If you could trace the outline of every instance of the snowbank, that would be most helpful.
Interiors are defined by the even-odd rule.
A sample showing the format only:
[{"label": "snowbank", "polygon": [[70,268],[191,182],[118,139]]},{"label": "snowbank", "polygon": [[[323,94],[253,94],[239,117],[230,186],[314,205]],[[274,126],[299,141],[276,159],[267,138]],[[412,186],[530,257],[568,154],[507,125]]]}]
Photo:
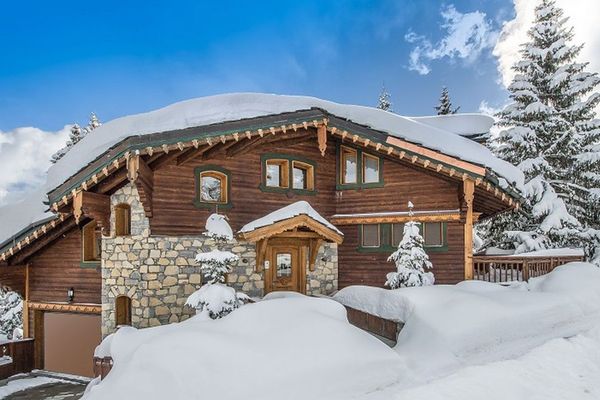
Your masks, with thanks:
[{"label": "snowbank", "polygon": [[348,399],[394,383],[402,373],[398,355],[378,340],[347,323],[344,307],[332,300],[303,297],[273,299],[244,306],[224,318],[212,321],[194,317],[182,323],[146,329],[120,328],[110,342],[110,352],[114,360],[113,370],[103,382],[93,387],[83,399],[191,399],[195,398],[218,399]]},{"label": "snowbank", "polygon": [[[160,109],[145,113],[123,117],[106,123],[94,130],[94,134],[86,136],[60,160],[49,169],[46,190],[52,190],[112,146],[130,136],[142,135],[191,127],[309,109],[314,107],[321,108],[336,116],[383,131],[389,134],[474,163],[486,166],[521,189],[524,177],[519,169],[497,158],[484,147],[453,132],[467,133],[472,125],[477,132],[494,121],[489,117],[466,115],[449,119],[441,118],[420,121],[416,118],[406,117],[370,107],[340,104],[312,97],[251,93],[232,93],[193,99],[173,104]],[[443,128],[448,124],[449,130]]]},{"label": "snowbank", "polygon": [[484,282],[464,282],[454,286],[447,285],[391,290],[359,286],[344,288],[335,295],[334,299],[348,306],[388,319],[403,321],[405,325],[398,338],[395,350],[404,357],[411,368],[417,371],[424,371],[433,376],[446,373],[462,366],[513,357],[554,338],[572,336],[590,327],[590,320],[600,316],[600,269],[587,263],[569,263],[543,277],[532,279],[528,290],[521,290]]}]

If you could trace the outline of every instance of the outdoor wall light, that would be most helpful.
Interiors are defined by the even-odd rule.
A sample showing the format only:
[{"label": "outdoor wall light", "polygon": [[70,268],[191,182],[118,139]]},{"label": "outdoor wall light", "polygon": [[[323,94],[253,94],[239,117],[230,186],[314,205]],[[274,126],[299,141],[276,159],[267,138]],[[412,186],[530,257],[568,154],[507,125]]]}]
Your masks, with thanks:
[{"label": "outdoor wall light", "polygon": [[67,295],[68,301],[69,303],[73,302],[74,296],[74,287],[73,289],[72,287],[67,290]]}]

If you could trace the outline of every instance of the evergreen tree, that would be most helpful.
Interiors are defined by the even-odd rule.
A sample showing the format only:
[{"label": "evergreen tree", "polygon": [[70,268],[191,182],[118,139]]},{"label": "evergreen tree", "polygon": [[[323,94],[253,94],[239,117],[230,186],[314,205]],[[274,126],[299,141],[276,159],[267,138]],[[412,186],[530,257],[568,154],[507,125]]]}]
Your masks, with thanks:
[{"label": "evergreen tree", "polygon": [[441,93],[438,106],[434,107],[438,115],[444,115],[453,114],[457,113],[460,108],[460,106],[453,109],[453,105],[452,105],[447,87],[444,86]]},{"label": "evergreen tree", "polygon": [[519,252],[570,245],[592,245],[596,234],[598,209],[597,193],[600,186],[600,175],[596,174],[600,159],[600,123],[595,119],[594,108],[600,100],[597,93],[592,93],[599,80],[597,74],[586,72],[587,63],[573,62],[583,46],[569,44],[573,37],[573,29],[566,26],[567,19],[552,0],[542,0],[535,10],[535,21],[528,33],[530,40],[521,47],[521,59],[513,67],[516,75],[508,89],[513,102],[500,112],[498,125],[503,128],[493,146],[500,157],[519,167],[525,175],[525,202],[518,212],[496,218],[489,223],[487,242],[500,243],[505,247],[513,247]]},{"label": "evergreen tree", "polygon": [[[433,266],[423,248],[424,240],[419,231],[419,224],[412,219],[404,225],[403,237],[397,249],[388,259],[396,264],[397,272],[392,272],[387,274],[387,280],[385,284],[393,289],[404,287],[425,286],[434,284],[434,275],[430,272],[425,272],[426,269],[431,269]],[[409,215],[413,217],[413,204],[409,201]]]},{"label": "evergreen tree", "polygon": [[12,339],[15,332],[15,330],[22,329],[22,312],[23,304],[21,296],[14,292],[10,291],[5,288],[0,287],[0,337],[7,339]]},{"label": "evergreen tree", "polygon": [[51,156],[51,161],[53,164],[55,163],[67,154],[67,152],[90,132],[98,127],[102,125],[95,113],[92,112],[87,127],[81,128],[78,124],[74,124],[71,130],[69,139],[66,143],[66,145]]},{"label": "evergreen tree", "polygon": [[381,109],[385,111],[393,111],[392,108],[391,98],[390,94],[386,91],[385,85],[382,85],[382,88],[379,96],[377,108]]}]

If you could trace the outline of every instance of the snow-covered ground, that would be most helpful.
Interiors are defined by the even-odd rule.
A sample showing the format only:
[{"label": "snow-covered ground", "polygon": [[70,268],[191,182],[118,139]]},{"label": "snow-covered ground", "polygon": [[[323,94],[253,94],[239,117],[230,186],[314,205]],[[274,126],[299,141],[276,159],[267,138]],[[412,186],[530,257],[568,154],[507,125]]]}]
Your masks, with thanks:
[{"label": "snow-covered ground", "polygon": [[308,398],[313,399],[482,399],[600,399],[600,269],[585,263],[572,263],[555,269],[551,274],[511,288],[480,282],[465,282],[455,285],[387,290],[354,286],[339,292],[337,300],[382,316],[406,322],[396,347],[392,349],[347,322],[344,307],[331,299],[282,294],[268,296],[264,301],[244,306],[222,319],[213,321],[197,316],[183,323],[147,329],[120,329],[100,350],[103,355],[111,354],[115,362],[114,369],[103,382],[92,388],[84,399],[127,398],[155,398],[184,399],[197,397],[227,399],[249,398],[274,399]]}]

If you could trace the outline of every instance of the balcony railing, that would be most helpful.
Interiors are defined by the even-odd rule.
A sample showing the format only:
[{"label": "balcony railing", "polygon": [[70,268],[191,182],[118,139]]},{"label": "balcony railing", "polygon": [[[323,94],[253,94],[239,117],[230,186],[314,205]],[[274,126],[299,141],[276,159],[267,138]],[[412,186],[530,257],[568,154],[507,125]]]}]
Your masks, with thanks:
[{"label": "balcony railing", "polygon": [[497,283],[516,281],[527,281],[531,278],[541,276],[547,274],[560,265],[576,261],[583,261],[583,256],[573,256],[544,257],[540,256],[473,256],[473,263],[474,275],[473,279]]}]

